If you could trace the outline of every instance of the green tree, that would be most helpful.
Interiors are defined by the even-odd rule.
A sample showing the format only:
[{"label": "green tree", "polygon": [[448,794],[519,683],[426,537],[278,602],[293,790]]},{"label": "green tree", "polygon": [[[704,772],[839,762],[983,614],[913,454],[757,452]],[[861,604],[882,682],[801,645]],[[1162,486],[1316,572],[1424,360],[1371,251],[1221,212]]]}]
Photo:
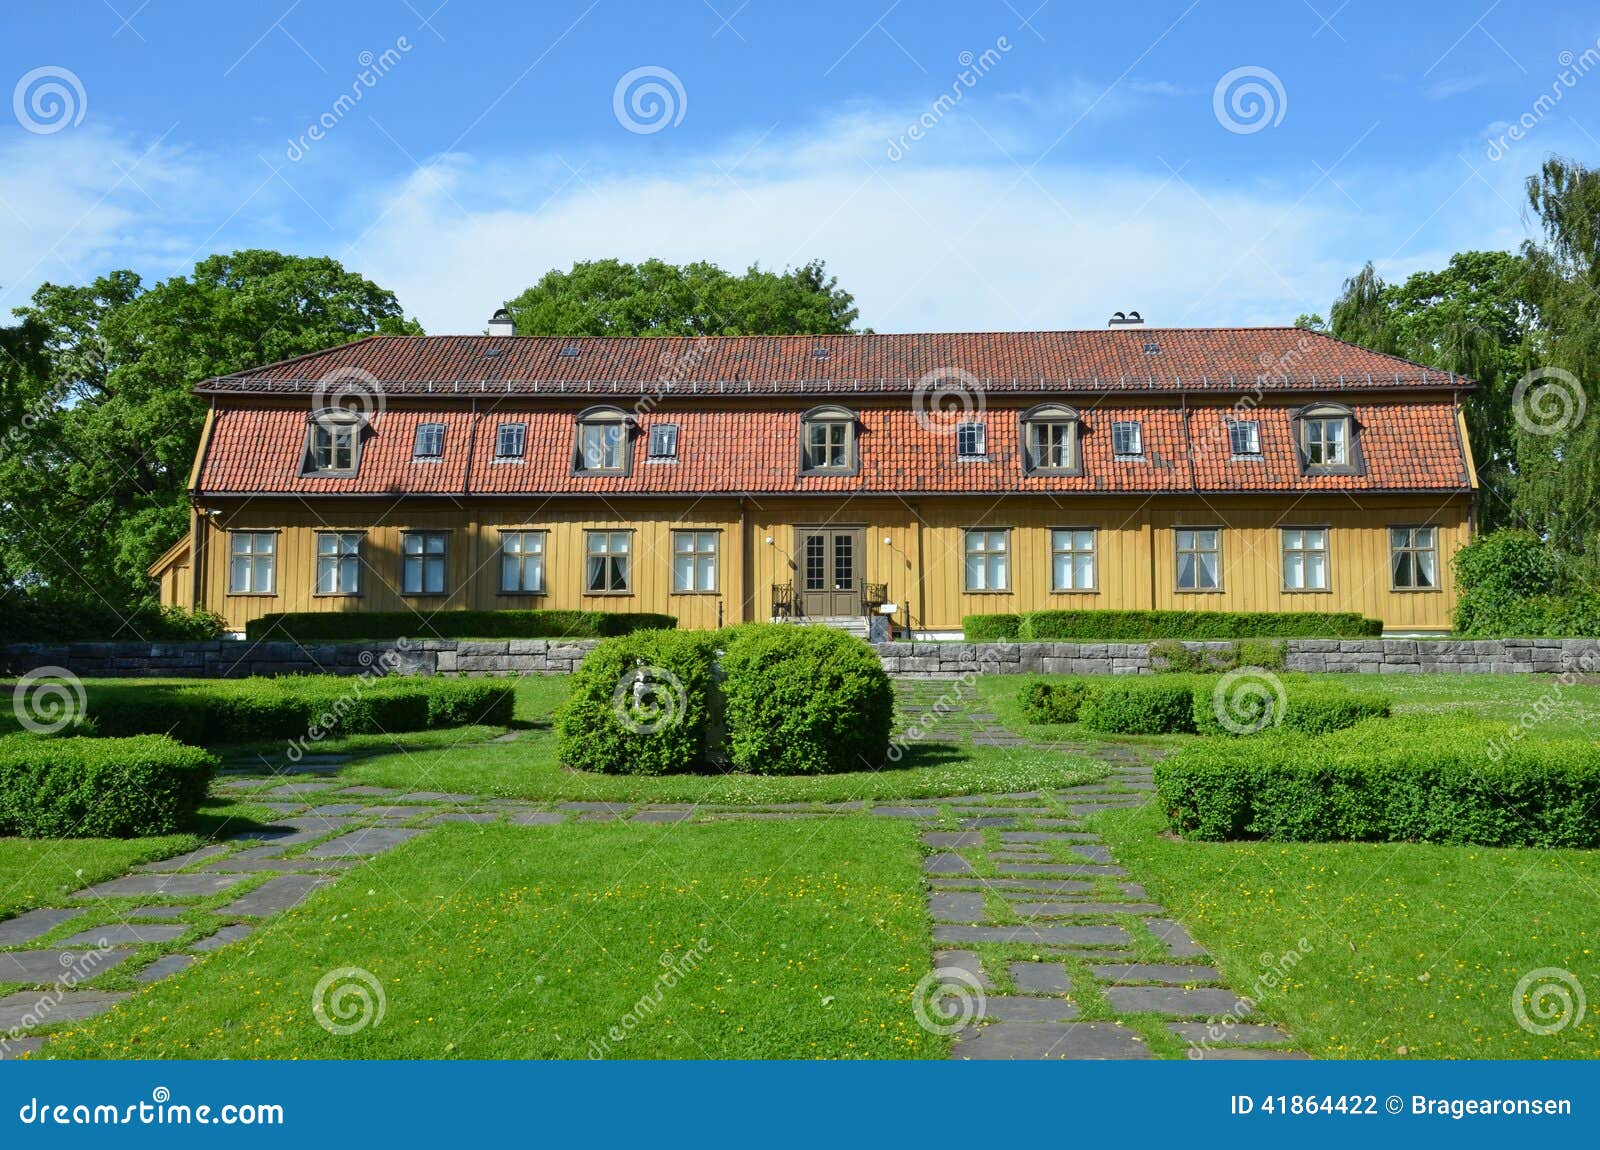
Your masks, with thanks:
[{"label": "green tree", "polygon": [[85,286],[44,285],[18,314],[39,352],[0,370],[5,405],[32,413],[31,427],[7,442],[0,458],[0,570],[10,587],[46,588],[53,595],[131,606],[152,594],[145,568],[187,528],[186,486],[206,408],[192,388],[204,378],[316,350],[376,332],[421,333],[416,323],[406,320],[393,294],[328,259],[251,250],[203,259],[189,276],[174,277],[146,290],[137,273],[117,270]]},{"label": "green tree", "polygon": [[791,334],[845,333],[851,331],[859,313],[850,294],[839,287],[820,260],[776,274],[753,265],[742,275],[734,275],[708,261],[678,265],[651,258],[636,265],[614,259],[576,262],[569,271],[553,269],[509,303],[518,334],[576,336]]}]

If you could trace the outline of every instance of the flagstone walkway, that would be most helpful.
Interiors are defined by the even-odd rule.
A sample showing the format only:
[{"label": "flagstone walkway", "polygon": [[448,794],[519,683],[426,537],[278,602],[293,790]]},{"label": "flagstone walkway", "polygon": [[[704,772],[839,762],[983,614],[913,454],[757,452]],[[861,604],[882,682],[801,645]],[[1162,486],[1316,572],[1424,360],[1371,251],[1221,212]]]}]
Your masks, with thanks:
[{"label": "flagstone walkway", "polygon": [[[215,950],[249,938],[262,924],[363,863],[446,822],[551,825],[571,820],[649,823],[811,817],[849,811],[924,822],[925,870],[936,953],[918,1018],[954,1036],[952,1057],[961,1059],[1144,1058],[1181,1053],[1210,1058],[1303,1058],[1287,1046],[1289,1036],[1250,1015],[1185,929],[1133,883],[1082,819],[1099,811],[1145,803],[1153,790],[1149,752],[1115,744],[1040,744],[1014,734],[947,683],[901,682],[897,687],[904,726],[925,726],[937,740],[1093,754],[1112,767],[1106,779],[1057,791],[903,800],[892,803],[772,804],[754,807],[579,801],[552,804],[465,794],[345,785],[337,778],[346,756],[308,756],[283,773],[264,777],[260,768],[238,763],[212,785],[216,792],[248,798],[276,815],[272,822],[76,892],[61,906],[31,910],[0,922],[0,986],[19,987],[0,995],[0,1060],[39,1050],[52,1029],[107,1011],[145,985],[178,974]],[[1208,1025],[1222,1014],[1244,1022]]]}]

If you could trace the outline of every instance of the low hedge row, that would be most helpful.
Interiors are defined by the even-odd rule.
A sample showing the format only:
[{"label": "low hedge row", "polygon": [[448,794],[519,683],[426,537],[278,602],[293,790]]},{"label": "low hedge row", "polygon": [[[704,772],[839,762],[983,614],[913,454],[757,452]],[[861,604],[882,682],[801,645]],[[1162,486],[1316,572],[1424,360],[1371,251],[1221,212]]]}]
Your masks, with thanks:
[{"label": "low hedge row", "polygon": [[370,680],[358,677],[292,676],[180,684],[138,685],[91,692],[87,710],[88,724],[102,738],[166,732],[187,743],[207,744],[307,737],[313,730],[326,735],[403,732],[475,724],[503,726],[511,721],[515,698],[515,686],[500,681],[398,677]]},{"label": "low hedge row", "polygon": [[246,623],[246,636],[252,640],[290,640],[304,642],[339,640],[392,640],[402,638],[540,638],[583,639],[613,637],[643,630],[676,628],[676,617],[663,614],[562,610],[446,610],[427,615],[410,612],[270,612]]},{"label": "low hedge row", "polygon": [[1504,847],[1600,848],[1600,750],[1586,740],[1525,741],[1508,748],[1496,762],[1485,753],[1489,735],[1500,728],[1484,728],[1481,737],[1465,737],[1461,723],[1409,718],[1385,723],[1367,722],[1321,738],[1291,731],[1247,741],[1215,740],[1185,748],[1154,768],[1158,796],[1173,829],[1186,837],[1205,840],[1266,839],[1289,841],[1407,841]]},{"label": "low hedge row", "polygon": [[1316,735],[1353,726],[1366,718],[1388,717],[1391,705],[1387,696],[1303,677],[1254,675],[1246,672],[1235,678],[1196,675],[1144,676],[1035,680],[1024,687],[1021,697],[1024,716],[1030,723],[1049,724],[1078,722],[1094,731],[1126,734],[1198,733],[1208,735],[1244,735],[1284,728]]},{"label": "low hedge row", "polygon": [[1382,634],[1382,621],[1351,613],[1091,610],[1048,610],[1020,614],[974,615],[963,618],[963,630],[966,641],[1098,641],[1143,642],[1164,639],[1210,640],[1252,638],[1347,638],[1376,637]]},{"label": "low hedge row", "polygon": [[589,654],[574,675],[568,699],[557,712],[558,756],[566,766],[599,772],[654,775],[697,770],[709,765],[762,774],[817,774],[877,768],[885,761],[893,719],[893,691],[880,660],[864,642],[836,630],[773,624],[749,624],[718,632],[645,632],[606,641]]},{"label": "low hedge row", "polygon": [[12,590],[8,595],[4,612],[0,612],[0,644],[25,643],[53,643],[77,640],[206,640],[218,638],[225,630],[225,618],[206,611],[191,612],[175,607],[163,607],[151,600],[112,604],[95,597],[89,600],[46,592],[26,593]]},{"label": "low hedge row", "polygon": [[200,806],[218,763],[214,756],[159,734],[122,739],[8,737],[0,740],[0,834],[37,838],[146,836],[171,833],[184,827]]}]

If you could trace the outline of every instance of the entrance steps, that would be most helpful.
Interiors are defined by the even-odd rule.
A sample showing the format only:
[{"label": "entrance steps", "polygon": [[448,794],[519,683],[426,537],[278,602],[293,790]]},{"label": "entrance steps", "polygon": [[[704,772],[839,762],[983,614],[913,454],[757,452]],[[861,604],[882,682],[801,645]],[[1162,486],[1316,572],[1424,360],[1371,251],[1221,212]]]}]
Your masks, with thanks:
[{"label": "entrance steps", "polygon": [[864,640],[869,639],[868,623],[864,616],[804,616],[790,619],[776,618],[772,621],[805,625],[817,625],[830,627],[847,633]]}]

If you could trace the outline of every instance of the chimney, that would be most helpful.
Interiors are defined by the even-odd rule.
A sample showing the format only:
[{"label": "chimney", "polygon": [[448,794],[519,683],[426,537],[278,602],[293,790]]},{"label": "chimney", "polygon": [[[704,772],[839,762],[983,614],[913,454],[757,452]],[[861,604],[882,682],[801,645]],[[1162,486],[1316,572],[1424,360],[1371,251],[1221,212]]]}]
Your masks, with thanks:
[{"label": "chimney", "polygon": [[513,318],[508,309],[502,307],[494,313],[488,324],[488,334],[492,336],[512,336],[515,331]]},{"label": "chimney", "polygon": [[1108,322],[1108,327],[1133,326],[1143,325],[1144,321],[1140,313],[1136,310],[1125,313],[1120,311],[1113,314]]}]

